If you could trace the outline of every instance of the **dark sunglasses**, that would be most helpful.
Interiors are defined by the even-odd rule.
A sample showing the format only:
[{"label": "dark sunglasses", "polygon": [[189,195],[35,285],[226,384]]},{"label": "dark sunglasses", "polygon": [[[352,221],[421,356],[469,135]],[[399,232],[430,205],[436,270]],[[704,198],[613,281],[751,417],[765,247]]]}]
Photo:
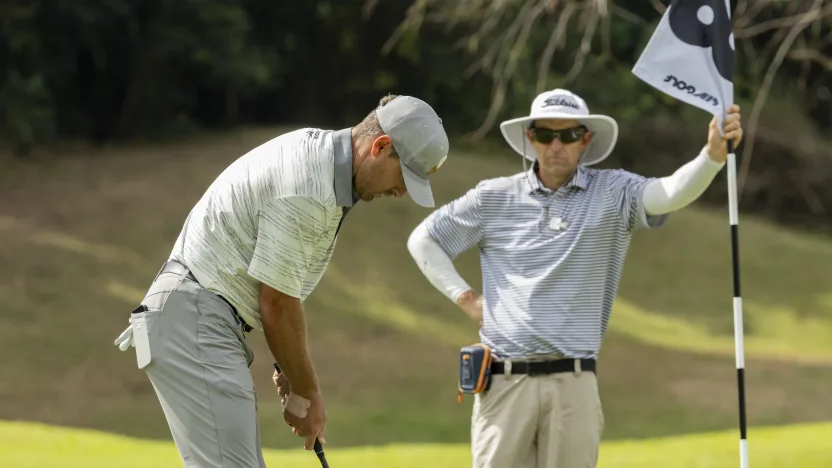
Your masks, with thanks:
[{"label": "dark sunglasses", "polygon": [[588,130],[585,126],[576,127],[560,130],[556,130],[545,128],[541,128],[532,126],[529,129],[532,133],[534,141],[544,144],[550,144],[556,139],[560,140],[562,144],[568,144],[580,141]]}]

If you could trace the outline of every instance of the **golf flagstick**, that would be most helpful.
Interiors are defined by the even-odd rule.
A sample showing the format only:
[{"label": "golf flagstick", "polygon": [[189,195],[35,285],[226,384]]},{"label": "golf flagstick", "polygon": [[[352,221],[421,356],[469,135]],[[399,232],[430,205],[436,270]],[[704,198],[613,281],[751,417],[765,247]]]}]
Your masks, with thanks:
[{"label": "golf flagstick", "polygon": [[[317,437],[313,448],[321,464],[322,468],[329,468],[328,462],[327,462],[322,445]],[[277,362],[273,363],[275,370],[279,373],[281,373],[279,366]]]},{"label": "golf flagstick", "polygon": [[733,302],[735,345],[735,351],[737,378],[740,440],[740,467],[748,468],[748,454],[744,370],[745,366],[744,355],[744,335],[742,303],[740,285],[738,218],[737,181],[736,174],[736,158],[733,146],[733,141],[728,141],[728,162],[729,219],[731,232],[733,286]]},{"label": "golf flagstick", "polygon": [[[711,113],[716,119],[720,134],[724,135],[723,124],[728,107],[733,103],[733,87],[734,41],[729,0],[671,0],[632,71],[639,79],[674,98]],[[733,142],[729,140],[727,162],[733,278],[733,306],[738,394],[740,438],[740,468],[748,468],[748,454],[745,398],[743,325],[739,267],[738,210],[736,172],[736,157]]]}]

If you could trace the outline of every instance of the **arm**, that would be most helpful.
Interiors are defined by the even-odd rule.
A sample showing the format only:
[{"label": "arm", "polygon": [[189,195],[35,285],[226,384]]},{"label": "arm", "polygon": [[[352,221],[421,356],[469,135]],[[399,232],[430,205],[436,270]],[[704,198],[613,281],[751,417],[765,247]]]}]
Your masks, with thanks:
[{"label": "arm", "polygon": [[695,158],[681,167],[671,175],[660,179],[651,180],[646,186],[643,193],[643,204],[648,215],[660,215],[681,209],[697,199],[709,185],[725,163],[715,161],[709,157],[705,148]]},{"label": "arm", "polygon": [[325,231],[326,212],[324,207],[315,201],[301,197],[286,197],[271,201],[259,212],[257,242],[247,273],[260,282],[259,306],[265,337],[270,350],[291,383],[293,392],[306,398],[318,392],[318,385],[307,347],[305,320],[300,300],[304,280],[310,267],[316,242]]},{"label": "arm", "polygon": [[452,301],[456,303],[461,294],[472,289],[458,273],[455,268],[452,260],[435,240],[428,233],[426,222],[422,221],[410,235],[407,245],[409,251],[422,272],[433,286]]},{"label": "arm", "polygon": [[292,392],[307,399],[319,391],[317,379],[307,346],[307,333],[304,315],[300,299],[285,294],[261,282],[259,302],[261,311],[261,317],[266,341],[273,355],[279,364],[282,372],[291,384]]},{"label": "arm", "polygon": [[743,136],[739,106],[735,104],[727,110],[723,125],[723,133],[718,130],[716,117],[712,118],[709,124],[707,144],[700,152],[697,157],[680,168],[672,175],[661,179],[651,181],[646,187],[643,194],[643,204],[648,215],[662,215],[683,208],[698,198],[705,190],[725,164],[727,156],[727,141],[733,141],[735,147],[739,146]]},{"label": "arm", "polygon": [[670,213],[686,206],[700,196],[723,166],[724,162],[716,162],[708,154],[707,149],[703,148],[697,156],[669,176],[661,178],[649,178],[620,169],[610,170],[607,182],[610,186],[613,199],[621,220],[630,232],[639,227],[654,228],[662,226],[666,221]]},{"label": "arm", "polygon": [[453,264],[453,259],[466,250],[480,243],[483,237],[480,204],[480,185],[469,191],[463,196],[438,210],[416,227],[408,240],[407,247],[417,265],[432,285],[461,308],[470,317],[479,324],[482,316],[481,298],[456,271]]}]

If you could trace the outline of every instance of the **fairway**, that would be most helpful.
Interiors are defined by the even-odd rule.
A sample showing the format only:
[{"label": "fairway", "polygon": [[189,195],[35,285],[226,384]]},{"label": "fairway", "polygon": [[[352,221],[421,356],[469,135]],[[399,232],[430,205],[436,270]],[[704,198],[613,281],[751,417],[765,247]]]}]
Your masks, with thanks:
[{"label": "fairway", "polygon": [[[20,468],[111,468],[159,468],[175,466],[180,462],[174,446],[170,443],[150,441],[85,430],[76,430],[36,424],[7,422],[0,425],[0,466]],[[736,433],[730,431],[669,438],[611,442],[602,444],[598,468],[717,468],[738,466]],[[750,436],[750,464],[755,468],[818,468],[832,465],[832,424],[808,424],[775,428],[754,429]],[[373,467],[396,468],[457,468],[470,465],[469,447],[463,444],[392,444],[388,445],[327,450],[327,459],[334,468],[366,468]],[[314,468],[320,466],[313,452],[294,450],[266,450],[265,457],[268,467]]]},{"label": "fairway", "polygon": [[[284,129],[264,128],[209,136],[173,143],[78,151],[38,163],[36,171],[24,161],[10,162],[0,174],[0,259],[6,266],[0,273],[0,349],[7,357],[0,371],[0,418],[88,428],[146,439],[170,440],[168,428],[148,379],[136,369],[134,353],[120,353],[112,344],[170,248],[190,208],[218,173],[241,154]],[[478,340],[476,326],[429,284],[407,253],[406,236],[431,211],[402,200],[380,200],[357,206],[344,224],[330,267],[305,305],[311,346],[328,409],[327,439],[335,454],[357,458],[357,453],[334,450],[380,444],[468,443],[471,398],[457,404],[455,380],[458,348]],[[731,300],[730,244],[726,210],[695,205],[671,217],[664,228],[635,234],[599,364],[600,388],[606,419],[604,442],[737,429],[737,399]],[[829,287],[832,240],[789,230],[741,214],[740,232],[745,314],[748,420],[753,435],[757,427],[832,420],[832,291]],[[522,162],[505,151],[457,145],[433,184],[439,206],[459,196],[479,180],[522,171]],[[271,359],[261,332],[248,336],[256,355],[252,370],[259,399],[263,446],[275,449],[295,447],[296,441],[283,423],[271,380]],[[478,288],[481,280],[476,250],[461,255],[456,263],[462,275]],[[728,439],[725,452],[733,457],[736,441]]]}]

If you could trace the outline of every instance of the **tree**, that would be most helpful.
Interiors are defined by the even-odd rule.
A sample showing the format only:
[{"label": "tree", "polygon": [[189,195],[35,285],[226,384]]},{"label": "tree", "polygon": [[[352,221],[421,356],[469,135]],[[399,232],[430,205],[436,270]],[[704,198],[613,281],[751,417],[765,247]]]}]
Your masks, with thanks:
[{"label": "tree", "polygon": [[[383,50],[388,51],[405,35],[416,33],[427,24],[437,24],[457,34],[454,46],[470,60],[466,78],[476,73],[487,75],[493,84],[489,108],[480,125],[469,137],[479,139],[492,129],[502,111],[526,105],[530,95],[551,87],[571,87],[591,92],[595,104],[614,111],[624,122],[632,122],[663,110],[654,104],[673,105],[664,97],[653,94],[649,100],[632,98],[633,94],[645,94],[645,88],[635,83],[629,73],[666,7],[657,0],[630,2],[611,0],[413,0],[406,16]],[[738,100],[754,102],[750,109],[744,107],[746,134],[739,176],[739,191],[752,198],[761,198],[762,192],[771,189],[771,166],[752,175],[751,164],[756,142],[790,151],[789,159],[802,168],[793,178],[810,212],[820,215],[832,204],[832,190],[827,188],[832,180],[832,144],[821,137],[822,131],[832,129],[832,79],[832,3],[821,0],[735,0],[732,5],[737,63],[735,67],[735,89]],[[776,93],[775,116],[766,118],[763,111]],[[372,9],[381,0],[367,0],[366,9]],[[620,102],[616,96],[627,95],[627,102]]]}]

